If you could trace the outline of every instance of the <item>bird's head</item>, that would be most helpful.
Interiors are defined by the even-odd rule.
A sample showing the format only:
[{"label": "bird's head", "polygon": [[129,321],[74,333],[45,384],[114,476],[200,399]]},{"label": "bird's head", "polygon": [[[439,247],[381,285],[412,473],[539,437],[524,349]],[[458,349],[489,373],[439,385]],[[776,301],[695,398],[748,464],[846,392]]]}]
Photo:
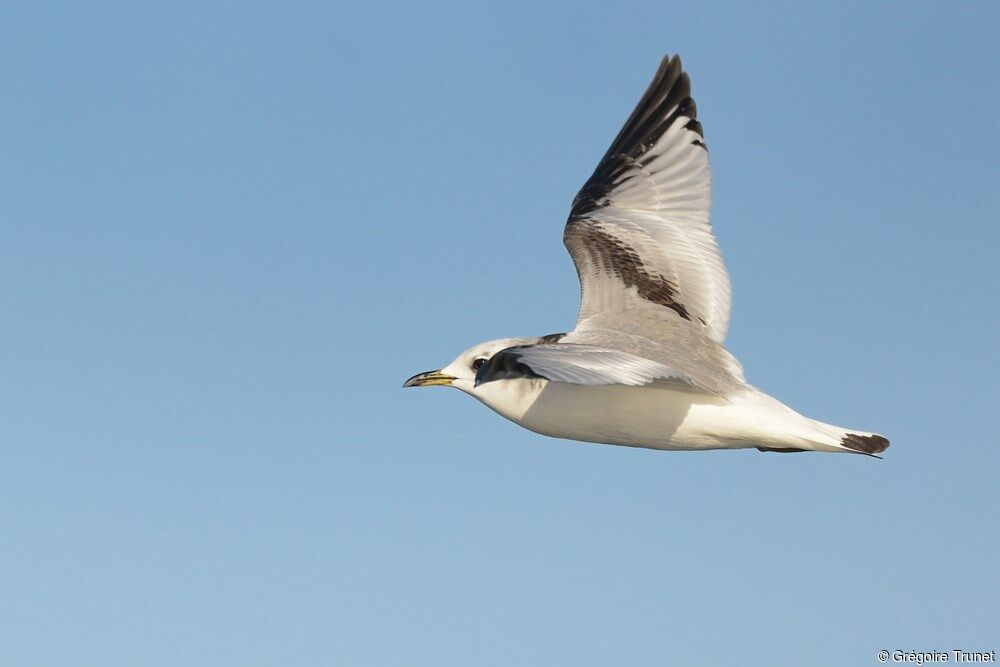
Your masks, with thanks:
[{"label": "bird's head", "polygon": [[457,388],[467,393],[473,394],[476,387],[476,374],[497,352],[510,347],[535,344],[542,339],[535,337],[533,338],[510,338],[498,339],[478,344],[459,354],[452,362],[440,369],[417,374],[407,380],[402,387],[450,386]]}]

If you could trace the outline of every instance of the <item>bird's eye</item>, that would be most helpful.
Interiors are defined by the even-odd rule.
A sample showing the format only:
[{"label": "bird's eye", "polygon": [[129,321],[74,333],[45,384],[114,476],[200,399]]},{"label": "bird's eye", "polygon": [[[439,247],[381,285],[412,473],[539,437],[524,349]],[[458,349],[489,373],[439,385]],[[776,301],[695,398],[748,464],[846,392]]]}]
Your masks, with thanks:
[{"label": "bird's eye", "polygon": [[484,365],[487,360],[486,358],[476,358],[472,363],[472,369],[477,371]]}]

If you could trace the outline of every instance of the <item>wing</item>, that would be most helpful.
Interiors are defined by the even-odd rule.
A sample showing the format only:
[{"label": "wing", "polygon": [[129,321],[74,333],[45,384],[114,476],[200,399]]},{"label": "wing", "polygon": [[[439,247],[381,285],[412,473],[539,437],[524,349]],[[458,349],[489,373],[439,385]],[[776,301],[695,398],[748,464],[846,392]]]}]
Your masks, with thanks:
[{"label": "wing", "polygon": [[672,380],[694,387],[693,383],[682,374],[660,363],[627,352],[590,345],[558,343],[509,347],[496,353],[478,370],[475,381],[476,386],[495,380],[529,377],[539,377],[554,381],[586,385],[602,385],[619,384],[633,386],[643,385],[660,380]]},{"label": "wing", "polygon": [[709,222],[710,172],[707,153],[687,74],[682,71],[679,57],[664,58],[650,86],[585,185],[576,196],[564,233],[564,242],[576,266],[581,285],[581,304],[577,326],[601,312],[626,310],[650,304],[690,324],[720,344],[725,339],[730,309],[730,282]]}]

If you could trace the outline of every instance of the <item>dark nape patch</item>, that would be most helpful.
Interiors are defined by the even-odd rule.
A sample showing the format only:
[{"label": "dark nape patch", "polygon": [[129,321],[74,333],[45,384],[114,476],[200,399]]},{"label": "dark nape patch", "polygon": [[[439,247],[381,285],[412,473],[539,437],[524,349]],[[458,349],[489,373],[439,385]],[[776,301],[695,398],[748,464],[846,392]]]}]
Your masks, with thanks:
[{"label": "dark nape patch", "polygon": [[550,344],[559,342],[563,338],[568,334],[564,332],[562,333],[557,333],[545,335],[539,338],[539,344]]},{"label": "dark nape patch", "polygon": [[677,288],[657,272],[647,271],[644,263],[636,251],[620,239],[597,228],[591,221],[584,219],[568,221],[564,233],[564,241],[582,278],[590,267],[578,264],[582,259],[597,268],[620,278],[626,287],[636,287],[640,297],[673,310],[686,320],[692,320],[685,306],[676,300]]},{"label": "dark nape patch", "polygon": [[779,448],[761,447],[757,447],[756,450],[763,452],[791,453],[795,453],[808,451],[808,450],[796,448]]},{"label": "dark nape patch", "polygon": [[536,373],[529,367],[520,361],[520,356],[517,352],[518,348],[509,348],[495,353],[477,372],[474,383],[477,386],[494,380],[524,378],[541,378],[542,376]]},{"label": "dark nape patch", "polygon": [[848,433],[842,438],[841,443],[843,446],[858,452],[871,455],[875,455],[884,452],[890,445],[889,439],[876,434],[870,436]]}]

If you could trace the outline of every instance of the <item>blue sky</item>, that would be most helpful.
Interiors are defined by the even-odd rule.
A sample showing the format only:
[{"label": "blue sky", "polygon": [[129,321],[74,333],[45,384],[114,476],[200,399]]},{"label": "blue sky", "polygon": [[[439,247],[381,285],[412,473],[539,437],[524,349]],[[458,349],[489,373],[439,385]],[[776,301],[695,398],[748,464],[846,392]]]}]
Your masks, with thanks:
[{"label": "blue sky", "polygon": [[[998,152],[997,6],[990,3],[587,4],[79,3],[6,3],[1,10],[0,192],[0,655],[16,665],[458,665],[875,664],[877,650],[998,649],[997,347]],[[715,171],[713,220],[735,287],[729,343],[751,382],[814,418],[889,435],[886,460],[818,454],[783,456],[744,452],[664,453],[547,439],[515,427],[459,392],[400,390],[401,381],[489,338],[559,332],[573,326],[579,289],[560,232],[572,200],[666,53],[680,52],[691,77]]]}]

